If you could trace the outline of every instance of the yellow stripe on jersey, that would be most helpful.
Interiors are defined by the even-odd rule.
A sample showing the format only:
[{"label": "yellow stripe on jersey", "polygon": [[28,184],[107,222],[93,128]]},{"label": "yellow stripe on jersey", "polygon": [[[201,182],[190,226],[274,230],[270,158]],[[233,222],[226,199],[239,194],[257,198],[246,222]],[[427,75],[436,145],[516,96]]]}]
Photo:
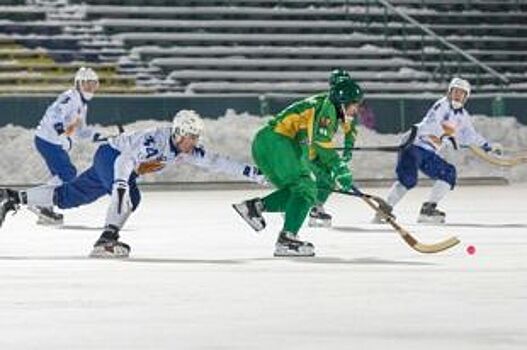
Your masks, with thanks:
[{"label": "yellow stripe on jersey", "polygon": [[310,108],[299,114],[291,114],[286,116],[275,125],[274,131],[285,136],[293,139],[300,130],[307,130],[309,142],[311,142],[312,138],[312,132],[315,109],[314,108]]}]

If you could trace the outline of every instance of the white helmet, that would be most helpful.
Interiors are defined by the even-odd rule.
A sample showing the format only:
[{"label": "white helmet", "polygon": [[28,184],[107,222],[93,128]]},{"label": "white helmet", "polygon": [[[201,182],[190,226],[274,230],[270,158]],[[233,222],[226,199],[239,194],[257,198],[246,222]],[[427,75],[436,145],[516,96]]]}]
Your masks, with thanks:
[{"label": "white helmet", "polygon": [[202,119],[195,111],[191,110],[180,110],[175,116],[173,120],[172,133],[175,138],[182,136],[187,136],[189,135],[198,136],[198,137],[202,135],[204,128],[204,123]]},{"label": "white helmet", "polygon": [[470,95],[471,91],[471,87],[469,82],[466,80],[462,79],[458,77],[454,77],[451,81],[448,87],[448,95],[450,98],[451,89],[456,88],[463,90],[467,94],[462,102],[450,100],[451,103],[453,108],[456,109],[462,108],[468,99]]},{"label": "white helmet", "polygon": [[81,92],[83,96],[86,100],[91,100],[94,94],[82,91],[81,88],[80,88],[83,82],[95,81],[98,85],[99,83],[98,76],[93,69],[90,68],[80,67],[77,71],[74,78],[74,83],[75,85]]}]

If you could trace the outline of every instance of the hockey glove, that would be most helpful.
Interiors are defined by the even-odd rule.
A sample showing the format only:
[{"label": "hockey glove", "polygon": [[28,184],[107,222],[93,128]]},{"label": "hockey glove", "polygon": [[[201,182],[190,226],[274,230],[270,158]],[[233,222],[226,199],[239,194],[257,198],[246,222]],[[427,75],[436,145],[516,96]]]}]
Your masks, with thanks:
[{"label": "hockey glove", "polygon": [[480,147],[485,151],[485,152],[494,154],[498,156],[504,155],[503,154],[503,146],[499,143],[492,143],[494,144],[485,143],[485,144]]},{"label": "hockey glove", "polygon": [[94,133],[92,138],[92,142],[97,143],[106,142],[108,141],[108,137],[104,136],[100,133],[96,132],[97,133]]},{"label": "hockey glove", "polygon": [[61,146],[64,151],[69,152],[72,148],[72,141],[71,137],[67,136],[61,136],[59,139],[61,143]]},{"label": "hockey glove", "polygon": [[259,184],[263,184],[263,185],[267,184],[266,180],[260,169],[255,166],[247,165],[246,165],[243,171],[243,175],[249,178],[250,180]]},{"label": "hockey glove", "polygon": [[353,184],[353,178],[351,173],[346,163],[342,161],[334,166],[331,173],[333,179],[342,190],[346,192],[350,190]]},{"label": "hockey glove", "polygon": [[342,157],[342,161],[346,163],[348,163],[352,158],[352,152],[351,147],[349,148],[346,147],[343,153]]}]

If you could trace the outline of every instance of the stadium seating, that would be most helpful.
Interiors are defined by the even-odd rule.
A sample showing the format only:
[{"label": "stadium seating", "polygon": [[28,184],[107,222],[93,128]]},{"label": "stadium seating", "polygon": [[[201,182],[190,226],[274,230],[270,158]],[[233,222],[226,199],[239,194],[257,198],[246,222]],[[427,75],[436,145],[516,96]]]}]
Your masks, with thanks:
[{"label": "stadium seating", "polygon": [[[194,93],[288,93],[316,91],[327,86],[327,72],[334,67],[345,67],[372,93],[414,94],[418,92],[438,92],[444,89],[451,74],[460,74],[474,81],[481,91],[494,92],[502,88],[498,79],[452,50],[445,49],[438,41],[405,22],[401,17],[372,0],[177,0],[69,0],[69,6],[58,6],[54,12],[43,6],[24,6],[18,1],[8,1],[14,5],[5,7],[11,15],[0,12],[0,46],[4,36],[29,49],[45,48],[56,64],[77,61],[114,64],[116,73],[135,80],[138,87],[149,90]],[[507,77],[513,90],[524,92],[526,63],[523,59],[527,50],[527,2],[513,0],[444,0],[391,0],[392,4],[452,43]],[[36,52],[19,55],[43,55]],[[127,80],[119,78],[115,82]]]}]

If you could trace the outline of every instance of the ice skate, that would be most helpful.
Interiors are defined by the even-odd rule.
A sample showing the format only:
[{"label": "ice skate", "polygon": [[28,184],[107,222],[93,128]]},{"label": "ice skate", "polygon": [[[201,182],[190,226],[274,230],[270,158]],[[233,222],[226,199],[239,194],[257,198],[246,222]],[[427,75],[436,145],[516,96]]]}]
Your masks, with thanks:
[{"label": "ice skate", "polygon": [[127,258],[129,255],[131,249],[129,245],[125,243],[118,241],[119,237],[118,230],[115,226],[108,226],[96,242],[89,256],[92,258],[107,258],[111,259],[120,258]]},{"label": "ice skate", "polygon": [[[377,212],[376,213],[371,222],[373,224],[382,224],[386,223],[386,221],[383,215]],[[386,205],[381,208],[385,213],[389,215],[394,219],[395,219],[395,216],[393,214],[393,207],[388,205]]]},{"label": "ice skate", "polygon": [[420,213],[417,221],[418,223],[439,224],[444,224],[446,215],[444,212],[437,209],[437,203],[429,202],[424,202],[421,208]]},{"label": "ice skate", "polygon": [[314,249],[314,245],[312,243],[298,240],[295,235],[291,233],[286,231],[282,231],[279,236],[277,241],[275,245],[275,249],[274,256],[277,257],[310,257],[315,255]]},{"label": "ice skate", "polygon": [[330,214],[326,213],[323,206],[321,205],[317,205],[310,210],[309,217],[308,226],[311,227],[324,227],[328,228],[332,226],[332,217]]},{"label": "ice skate", "polygon": [[257,198],[249,200],[236,204],[231,205],[245,221],[256,231],[260,231],[264,229],[266,225],[265,221],[261,214],[263,210],[263,203],[260,198]]},{"label": "ice skate", "polygon": [[0,189],[0,228],[3,223],[8,212],[12,211],[16,212],[19,207],[18,192],[8,189]]},{"label": "ice skate", "polygon": [[27,208],[32,212],[38,216],[37,224],[40,225],[58,226],[63,225],[64,219],[63,214],[58,213],[53,210],[53,208],[41,207],[35,206]]}]

